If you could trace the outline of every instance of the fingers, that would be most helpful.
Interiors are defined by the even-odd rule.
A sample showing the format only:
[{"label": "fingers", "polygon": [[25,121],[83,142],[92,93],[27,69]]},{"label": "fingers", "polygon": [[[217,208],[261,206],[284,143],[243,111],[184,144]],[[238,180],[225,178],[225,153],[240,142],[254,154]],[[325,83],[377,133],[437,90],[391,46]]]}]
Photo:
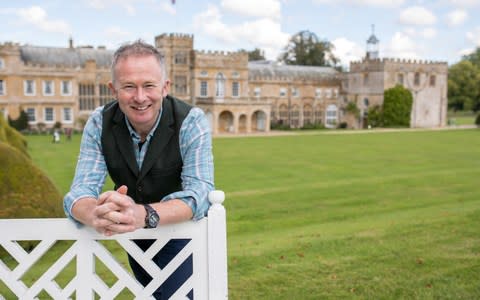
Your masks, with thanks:
[{"label": "fingers", "polygon": [[128,188],[126,185],[122,185],[115,191],[108,191],[101,194],[98,199],[97,204],[98,205],[100,205],[104,203],[111,197],[119,194],[122,195],[127,195]]}]

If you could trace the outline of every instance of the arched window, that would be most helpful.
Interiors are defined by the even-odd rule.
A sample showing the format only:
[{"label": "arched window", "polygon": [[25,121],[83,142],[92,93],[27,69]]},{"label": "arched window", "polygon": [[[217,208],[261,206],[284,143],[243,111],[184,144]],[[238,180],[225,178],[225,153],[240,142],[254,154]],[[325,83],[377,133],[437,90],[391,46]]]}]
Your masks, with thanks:
[{"label": "arched window", "polygon": [[221,98],[223,98],[225,94],[225,81],[226,79],[223,73],[218,73],[216,77],[216,97]]},{"label": "arched window", "polygon": [[326,115],[326,127],[330,128],[334,128],[337,124],[337,106],[332,104],[327,106]]},{"label": "arched window", "polygon": [[420,85],[420,73],[416,72],[414,75],[414,85],[416,86]]}]

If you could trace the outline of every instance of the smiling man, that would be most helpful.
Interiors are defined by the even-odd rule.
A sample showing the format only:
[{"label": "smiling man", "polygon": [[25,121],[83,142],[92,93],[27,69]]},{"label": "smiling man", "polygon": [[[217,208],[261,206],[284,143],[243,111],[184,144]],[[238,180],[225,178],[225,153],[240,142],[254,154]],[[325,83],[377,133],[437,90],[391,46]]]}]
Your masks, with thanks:
[{"label": "smiling man", "polygon": [[[112,81],[109,86],[117,100],[95,110],[90,117],[84,129],[75,176],[70,190],[64,198],[64,208],[67,215],[77,223],[93,227],[102,234],[111,235],[133,231],[139,228],[155,228],[164,224],[200,219],[205,216],[209,207],[208,192],[214,189],[211,132],[206,119],[202,111],[168,95],[170,82],[166,77],[164,58],[156,48],[139,40],[122,46],[114,54],[112,65]],[[192,261],[190,256],[154,294],[156,299],[168,299],[192,273]],[[189,240],[171,240],[153,259],[162,268],[187,244]],[[153,279],[129,255],[129,262],[136,277],[144,286]],[[114,190],[101,193],[108,173],[115,184]],[[136,240],[137,245],[145,251],[154,240]],[[192,297],[191,290],[188,296]]]}]

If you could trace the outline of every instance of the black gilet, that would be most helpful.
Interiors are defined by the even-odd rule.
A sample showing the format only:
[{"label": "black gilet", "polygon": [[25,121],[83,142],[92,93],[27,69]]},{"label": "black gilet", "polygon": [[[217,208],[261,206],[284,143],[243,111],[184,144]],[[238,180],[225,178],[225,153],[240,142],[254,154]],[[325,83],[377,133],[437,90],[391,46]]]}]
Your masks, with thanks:
[{"label": "black gilet", "polygon": [[158,202],[165,196],[171,193],[182,190],[181,181],[181,173],[183,164],[179,144],[179,132],[183,122],[192,107],[180,100],[168,96],[163,99],[161,119],[150,141],[141,169],[137,165],[131,136],[127,127],[124,114],[120,109],[117,100],[106,105],[103,110],[103,122],[101,142],[104,156],[109,174],[115,184],[115,190],[122,185],[128,186],[128,194],[137,203],[147,203]]}]

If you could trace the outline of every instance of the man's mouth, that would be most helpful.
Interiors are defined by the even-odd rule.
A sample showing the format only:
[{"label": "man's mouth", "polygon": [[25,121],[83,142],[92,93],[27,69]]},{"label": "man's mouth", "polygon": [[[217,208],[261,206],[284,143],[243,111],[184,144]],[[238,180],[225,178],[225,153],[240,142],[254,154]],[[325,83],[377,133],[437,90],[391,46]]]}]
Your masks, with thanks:
[{"label": "man's mouth", "polygon": [[143,111],[148,109],[151,105],[146,105],[144,106],[131,106],[132,109],[139,111]]}]

